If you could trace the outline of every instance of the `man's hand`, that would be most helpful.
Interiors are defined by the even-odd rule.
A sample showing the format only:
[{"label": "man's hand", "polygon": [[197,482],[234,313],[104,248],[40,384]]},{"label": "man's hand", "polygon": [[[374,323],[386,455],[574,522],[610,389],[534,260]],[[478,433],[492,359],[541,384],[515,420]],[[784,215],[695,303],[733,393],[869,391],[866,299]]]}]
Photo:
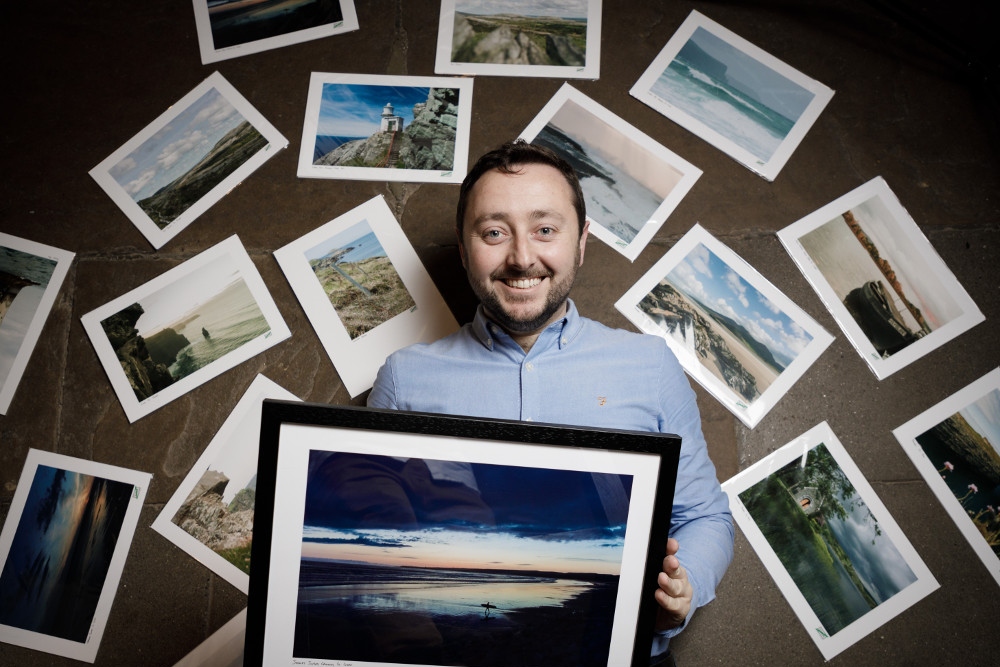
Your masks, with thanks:
[{"label": "man's hand", "polygon": [[658,589],[654,594],[660,607],[656,625],[657,630],[668,630],[682,625],[689,612],[693,596],[693,589],[688,579],[686,570],[682,567],[676,556],[680,545],[675,538],[668,538],[666,546],[666,556],[663,561],[662,570],[658,577]]}]

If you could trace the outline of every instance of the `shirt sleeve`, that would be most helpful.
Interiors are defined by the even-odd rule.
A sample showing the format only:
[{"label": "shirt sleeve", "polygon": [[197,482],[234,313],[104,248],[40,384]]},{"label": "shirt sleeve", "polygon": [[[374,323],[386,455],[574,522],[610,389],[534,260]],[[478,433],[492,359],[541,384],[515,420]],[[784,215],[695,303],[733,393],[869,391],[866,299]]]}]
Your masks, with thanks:
[{"label": "shirt sleeve", "polygon": [[733,558],[734,530],[728,499],[717,478],[715,468],[708,454],[695,394],[676,357],[664,343],[660,402],[663,419],[660,431],[678,434],[682,439],[669,534],[679,542],[677,557],[687,572],[693,591],[691,610],[683,625],[660,634],[664,639],[674,636],[686,626],[695,610],[713,600],[716,588]]},{"label": "shirt sleeve", "polygon": [[390,356],[380,368],[378,372],[371,391],[367,400],[367,407],[373,408],[392,409],[398,409],[396,398],[395,385],[395,376],[392,356]]}]

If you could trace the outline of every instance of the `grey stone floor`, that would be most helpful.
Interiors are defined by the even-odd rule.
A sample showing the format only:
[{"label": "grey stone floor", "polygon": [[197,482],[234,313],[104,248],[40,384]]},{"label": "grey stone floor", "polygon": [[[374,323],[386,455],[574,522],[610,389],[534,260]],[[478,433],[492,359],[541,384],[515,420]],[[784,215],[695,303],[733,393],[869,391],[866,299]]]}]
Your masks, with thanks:
[{"label": "grey stone floor", "polygon": [[[6,416],[0,416],[0,515],[6,517],[28,449],[35,448],[153,473],[153,478],[95,664],[170,666],[246,605],[246,597],[149,527],[257,373],[263,373],[306,401],[363,404],[345,390],[271,252],[376,195],[384,196],[457,319],[467,320],[475,305],[458,262],[451,224],[458,186],[296,178],[295,170],[311,71],[433,76],[439,4],[425,1],[358,1],[359,31],[202,66],[190,2],[97,2],[8,4],[3,9],[3,177],[0,181],[0,230],[71,251],[77,255]],[[592,237],[574,297],[583,313],[610,325],[631,328],[613,305],[694,223],[701,223],[837,338],[755,429],[746,428],[714,398],[696,386],[713,457],[724,481],[823,420],[827,421],[934,575],[941,587],[831,660],[838,665],[994,664],[998,587],[894,438],[892,430],[999,366],[995,324],[1000,308],[996,91],[978,85],[976,53],[987,59],[987,12],[977,2],[927,3],[913,29],[891,9],[901,3],[819,0],[812,2],[604,2],[600,79],[571,84],[705,172],[634,263]],[[775,232],[878,175],[884,178],[987,318],[980,324],[880,382],[874,377],[777,239]],[[130,425],[80,323],[80,317],[235,233],[240,236],[292,331],[291,338]],[[783,61],[836,90],[834,97],[774,182],[766,181],[629,95],[628,90],[692,9],[697,9]],[[291,143],[157,252],[87,173],[213,71],[220,71]],[[735,559],[712,604],[701,611],[673,647],[681,665],[819,665],[824,660],[743,534],[738,531]],[[522,131],[564,81],[542,78],[476,77],[470,152],[473,158]],[[0,643],[0,665],[73,665],[71,660]],[[951,33],[963,54],[940,42]]]}]

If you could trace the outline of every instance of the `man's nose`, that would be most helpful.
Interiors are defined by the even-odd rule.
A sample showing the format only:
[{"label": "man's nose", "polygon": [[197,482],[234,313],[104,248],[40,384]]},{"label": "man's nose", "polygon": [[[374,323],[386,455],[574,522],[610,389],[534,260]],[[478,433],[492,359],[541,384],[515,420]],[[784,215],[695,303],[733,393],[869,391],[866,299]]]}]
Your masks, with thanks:
[{"label": "man's nose", "polygon": [[522,270],[531,266],[534,262],[534,253],[531,244],[531,239],[526,235],[515,234],[510,245],[508,259],[508,263],[512,266]]}]

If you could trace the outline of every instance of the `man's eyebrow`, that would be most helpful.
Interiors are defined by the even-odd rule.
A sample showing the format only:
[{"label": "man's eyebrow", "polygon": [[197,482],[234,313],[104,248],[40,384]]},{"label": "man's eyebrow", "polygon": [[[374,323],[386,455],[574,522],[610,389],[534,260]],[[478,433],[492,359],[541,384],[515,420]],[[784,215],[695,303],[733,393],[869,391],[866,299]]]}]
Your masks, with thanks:
[{"label": "man's eyebrow", "polygon": [[[508,222],[511,217],[510,213],[503,211],[496,211],[482,214],[471,221],[471,225],[474,226],[490,222]],[[565,217],[558,209],[550,208],[536,209],[529,213],[529,218],[533,221],[547,219],[554,219],[562,221]]]}]

